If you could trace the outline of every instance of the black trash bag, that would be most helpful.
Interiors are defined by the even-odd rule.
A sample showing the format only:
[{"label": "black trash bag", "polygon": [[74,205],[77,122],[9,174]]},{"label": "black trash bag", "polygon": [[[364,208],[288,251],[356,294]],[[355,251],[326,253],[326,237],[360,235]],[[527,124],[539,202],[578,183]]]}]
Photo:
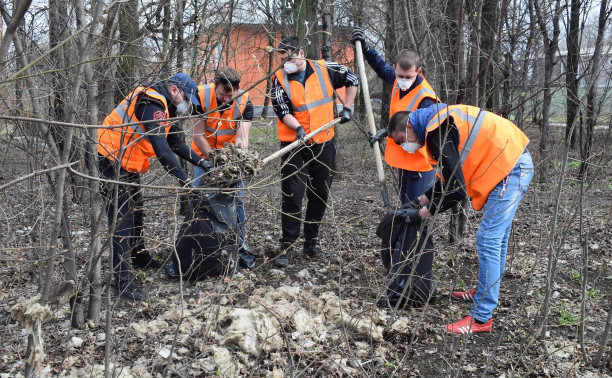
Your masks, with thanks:
[{"label": "black trash bag", "polygon": [[181,271],[184,279],[197,280],[209,277],[230,276],[236,271],[238,261],[240,226],[237,219],[237,203],[235,193],[213,192],[198,192],[191,201],[191,205],[180,228],[175,244],[177,253],[172,256],[175,271],[179,272],[178,267],[180,261]]},{"label": "black trash bag", "polygon": [[256,266],[256,261],[257,255],[253,253],[247,243],[243,241],[243,243],[239,250],[239,268],[253,270]]},{"label": "black trash bag", "polygon": [[412,306],[419,306],[427,302],[431,302],[435,294],[435,285],[433,273],[433,244],[431,237],[427,238],[427,226],[422,231],[420,222],[410,222],[402,210],[396,210],[388,213],[383,217],[377,229],[376,234],[382,241],[381,258],[387,272],[387,283],[386,296],[379,304],[386,306],[395,306],[399,301],[399,307],[402,308],[407,305]]}]

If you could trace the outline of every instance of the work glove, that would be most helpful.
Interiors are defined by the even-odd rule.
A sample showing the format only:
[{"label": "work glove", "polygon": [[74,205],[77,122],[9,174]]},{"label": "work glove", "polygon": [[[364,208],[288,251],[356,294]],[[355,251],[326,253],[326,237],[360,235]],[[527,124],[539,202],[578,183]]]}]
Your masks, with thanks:
[{"label": "work glove", "polygon": [[301,126],[299,126],[296,130],[296,139],[294,140],[298,141],[298,140],[303,142],[306,135],[306,133],[303,127]]},{"label": "work glove", "polygon": [[368,50],[367,42],[366,44],[365,35],[363,29],[359,27],[355,27],[353,31],[353,32],[351,41],[354,45],[356,41],[360,41],[361,43],[361,48],[364,53]]},{"label": "work glove", "polygon": [[419,209],[407,208],[409,209],[404,209],[398,210],[398,215],[400,215],[404,217],[409,223],[418,223],[422,222],[422,219],[419,214]]},{"label": "work glove", "polygon": [[350,121],[352,117],[352,113],[351,109],[347,108],[348,107],[343,107],[343,108],[340,112],[339,116],[341,117],[341,121],[340,122],[341,124],[346,123]]},{"label": "work glove", "polygon": [[420,210],[421,207],[418,198],[416,198],[406,203],[401,206],[401,209],[413,209]]},{"label": "work glove", "polygon": [[208,172],[211,168],[212,170],[212,163],[208,160],[203,158],[198,161],[197,166],[201,168],[206,172]]},{"label": "work glove", "polygon": [[376,134],[374,135],[369,131],[367,134],[369,138],[369,142],[372,148],[376,142],[380,143],[382,139],[386,138],[388,134],[388,132],[386,128],[381,128],[383,129],[378,130]]},{"label": "work glove", "polygon": [[179,180],[181,187],[186,188],[192,189],[196,188],[193,182],[187,181]]}]

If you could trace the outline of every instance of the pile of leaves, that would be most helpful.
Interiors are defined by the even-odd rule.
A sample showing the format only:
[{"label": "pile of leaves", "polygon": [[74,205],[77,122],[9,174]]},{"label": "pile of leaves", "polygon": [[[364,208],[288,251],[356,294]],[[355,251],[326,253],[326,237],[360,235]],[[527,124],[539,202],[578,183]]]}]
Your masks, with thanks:
[{"label": "pile of leaves", "polygon": [[209,154],[209,159],[213,167],[202,179],[202,186],[220,188],[232,187],[239,182],[250,178],[257,174],[261,168],[261,161],[257,152],[252,150],[242,148],[230,143],[226,143],[222,149],[218,149],[212,150]]}]

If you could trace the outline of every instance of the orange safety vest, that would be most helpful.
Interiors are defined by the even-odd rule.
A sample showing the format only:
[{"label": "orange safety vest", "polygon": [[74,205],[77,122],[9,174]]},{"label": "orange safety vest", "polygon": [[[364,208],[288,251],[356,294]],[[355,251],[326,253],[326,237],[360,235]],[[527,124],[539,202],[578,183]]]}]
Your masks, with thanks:
[{"label": "orange safety vest", "polygon": [[[155,156],[155,152],[145,133],[145,129],[142,124],[136,125],[120,126],[127,123],[141,122],[134,115],[140,96],[147,96],[161,103],[165,110],[165,118],[170,118],[167,101],[165,97],[153,89],[145,87],[138,87],[123,100],[103,121],[103,126],[119,126],[115,128],[98,128],[98,153],[114,161],[119,160],[123,169],[129,172],[147,172],[149,168],[149,158]],[[172,124],[166,122],[159,122],[165,124],[164,131],[166,138]]]},{"label": "orange safety vest", "polygon": [[[410,171],[425,172],[432,170],[432,165],[436,164],[435,160],[430,159],[425,147],[419,148],[415,153],[411,154],[403,150],[401,146],[394,143],[393,139],[388,136],[385,151],[385,160],[390,166]],[[426,98],[430,98],[438,102],[440,102],[431,86],[420,73],[419,75],[423,78],[421,83],[411,90],[400,99],[399,95],[400,91],[396,78],[393,88],[390,105],[390,117],[400,111],[413,111],[417,109],[421,101]]]},{"label": "orange safety vest", "polygon": [[[297,81],[288,79],[288,76],[284,69],[278,70],[275,75],[291,102],[293,109],[293,115],[305,130],[307,134],[325,125],[334,119],[334,112],[333,89],[326,65],[324,60],[307,60],[308,64],[313,68],[314,73],[307,78],[304,85]],[[277,129],[279,140],[285,142],[293,142],[296,137],[296,131],[287,126],[279,118],[277,124]],[[331,140],[334,135],[334,129],[330,128],[312,138],[315,143],[322,143]]]},{"label": "orange safety vest", "polygon": [[442,109],[429,121],[426,127],[426,133],[435,129],[446,119],[451,116],[459,132],[460,140],[459,150],[461,162],[461,166],[465,181],[467,194],[472,198],[472,203],[475,210],[480,210],[484,205],[492,189],[510,173],[529,142],[527,136],[515,125],[510,121],[502,117],[474,106],[464,105],[452,105]]},{"label": "orange safety vest", "polygon": [[[238,96],[231,105],[231,106],[222,112],[218,110],[208,114],[205,124],[205,131],[204,136],[212,149],[223,148],[225,143],[231,143],[235,144],[236,140],[237,120],[240,119],[246,107],[248,100],[248,93],[239,89]],[[218,107],[214,84],[202,85],[198,87],[199,91],[199,98],[203,111],[207,112]],[[194,142],[192,142],[192,149],[203,157],[203,155]]]}]

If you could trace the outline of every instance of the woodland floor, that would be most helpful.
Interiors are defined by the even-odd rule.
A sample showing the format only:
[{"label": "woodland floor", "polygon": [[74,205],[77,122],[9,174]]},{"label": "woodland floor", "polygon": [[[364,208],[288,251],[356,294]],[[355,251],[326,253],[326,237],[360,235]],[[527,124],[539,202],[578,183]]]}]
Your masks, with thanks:
[{"label": "woodland floor", "polygon": [[[399,376],[608,376],[612,374],[611,340],[601,368],[595,369],[584,363],[578,338],[581,306],[580,183],[576,175],[578,162],[570,158],[561,194],[556,236],[562,239],[549,314],[549,333],[545,339],[551,355],[545,355],[538,332],[546,286],[551,228],[562,158],[561,129],[553,137],[549,179],[538,184],[539,162],[535,137],[529,147],[536,162],[536,176],[515,218],[499,305],[495,313],[493,333],[470,336],[447,335],[441,326],[464,316],[471,304],[449,300],[450,290],[475,285],[477,270],[474,236],[481,214],[470,209],[464,240],[455,245],[448,245],[448,214],[443,214],[434,221],[435,271],[440,301],[422,308],[393,311],[376,307],[385,275],[378,252],[381,243],[374,231],[385,210],[382,205],[373,156],[365,137],[354,126],[342,125],[338,134],[338,165],[321,234],[322,246],[331,258],[312,261],[300,254],[287,269],[276,269],[270,259],[277,251],[280,234],[280,187],[277,161],[266,167],[250,185],[247,196],[248,242],[259,255],[257,268],[251,272],[242,271],[231,279],[210,279],[181,286],[153,270],[138,274],[151,296],[147,303],[134,304],[112,297],[113,324],[112,357],[116,376],[162,376],[171,346],[176,339],[169,376]],[[47,242],[53,210],[45,176],[38,176],[32,187],[26,181],[1,192],[0,263],[0,374],[11,377],[23,371],[26,344],[25,330],[10,315],[11,307],[37,293],[39,264],[31,261]],[[599,130],[591,174],[584,183],[583,228],[588,235],[589,258],[584,343],[589,360],[595,355],[612,298],[612,175],[609,131]],[[53,307],[53,317],[43,325],[45,348],[44,372],[50,376],[102,376],[104,364],[105,324],[86,323],[81,329],[70,329],[70,307]],[[147,248],[166,260],[170,257],[179,216],[172,193],[146,191],[146,224]],[[25,174],[24,141],[3,136],[0,147],[0,185]],[[77,266],[84,269],[89,237],[86,190],[80,199],[72,199],[70,211],[74,247],[79,253]],[[263,157],[278,149],[273,128],[258,126],[253,131],[252,145]],[[164,175],[157,162],[143,181],[173,185],[173,179]],[[387,169],[387,181],[393,201],[397,203],[392,172]]]}]

